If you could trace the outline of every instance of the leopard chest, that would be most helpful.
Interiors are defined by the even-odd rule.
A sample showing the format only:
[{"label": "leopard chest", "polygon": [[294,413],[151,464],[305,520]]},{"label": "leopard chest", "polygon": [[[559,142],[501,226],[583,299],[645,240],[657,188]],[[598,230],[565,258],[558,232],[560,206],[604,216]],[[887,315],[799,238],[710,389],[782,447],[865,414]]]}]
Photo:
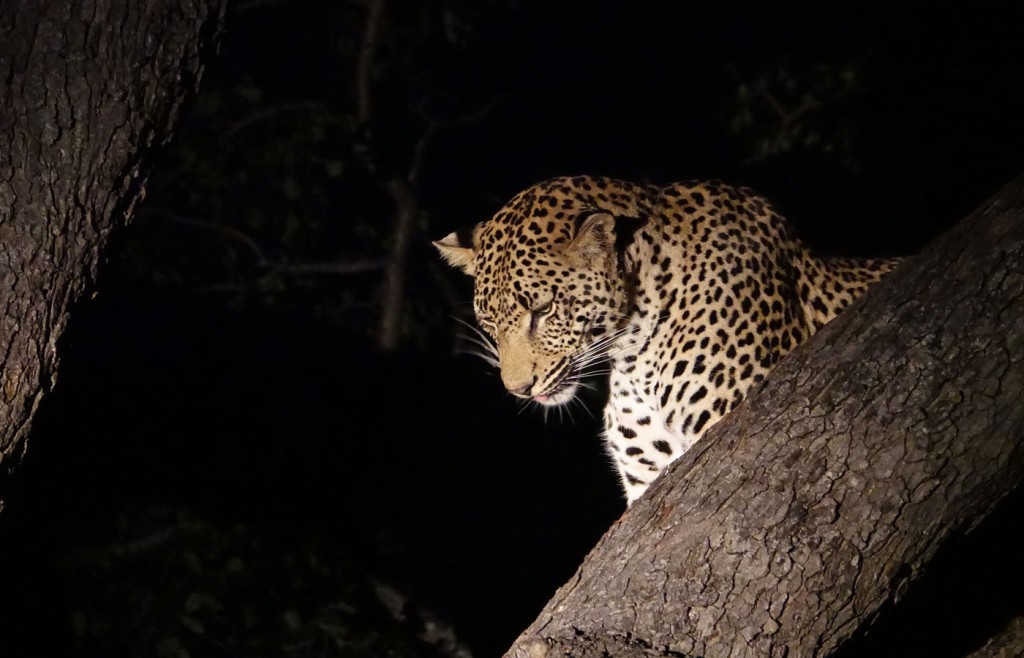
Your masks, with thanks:
[{"label": "leopard chest", "polygon": [[693,445],[698,435],[693,432],[683,432],[671,426],[672,412],[667,413],[662,395],[666,388],[663,380],[666,375],[664,365],[651,341],[633,337],[620,343],[619,356],[613,361],[609,389],[609,397],[604,413],[606,450],[618,469],[628,499],[632,502],[674,460]]}]

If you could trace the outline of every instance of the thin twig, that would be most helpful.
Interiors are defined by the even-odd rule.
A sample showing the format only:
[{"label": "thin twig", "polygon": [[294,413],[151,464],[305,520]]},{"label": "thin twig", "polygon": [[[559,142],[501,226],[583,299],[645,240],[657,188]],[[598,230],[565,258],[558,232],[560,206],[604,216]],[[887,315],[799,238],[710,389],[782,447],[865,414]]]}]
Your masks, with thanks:
[{"label": "thin twig", "polygon": [[256,241],[241,229],[213,222],[187,217],[164,210],[154,210],[155,214],[175,223],[220,234],[244,246],[253,254],[256,267],[275,274],[298,276],[305,275],[347,275],[382,270],[387,267],[388,258],[359,258],[334,262],[293,262],[276,261],[268,259]]},{"label": "thin twig", "polygon": [[422,165],[427,148],[435,135],[436,135],[439,124],[435,121],[429,120],[426,128],[416,143],[414,149],[407,177],[408,181],[411,185],[415,185],[419,178],[422,169]]},{"label": "thin twig", "polygon": [[178,224],[220,234],[240,244],[252,253],[257,264],[264,264],[268,262],[265,254],[257,242],[245,232],[237,228],[205,220],[189,217],[163,209],[155,208],[148,211],[155,215],[172,222]]},{"label": "thin twig", "polygon": [[370,120],[372,116],[372,73],[383,15],[384,0],[370,0],[367,6],[367,14],[364,32],[364,36],[360,49],[355,78],[357,110],[356,117],[359,124],[365,126]]},{"label": "thin twig", "polygon": [[230,126],[218,140],[223,144],[229,142],[237,136],[237,134],[261,122],[273,119],[283,114],[303,112],[316,113],[327,113],[327,104],[313,101],[297,101],[278,104],[250,113]]},{"label": "thin twig", "polygon": [[381,258],[366,258],[347,261],[331,262],[285,263],[278,263],[271,266],[274,273],[290,275],[347,275],[382,270],[386,268],[389,259]]}]

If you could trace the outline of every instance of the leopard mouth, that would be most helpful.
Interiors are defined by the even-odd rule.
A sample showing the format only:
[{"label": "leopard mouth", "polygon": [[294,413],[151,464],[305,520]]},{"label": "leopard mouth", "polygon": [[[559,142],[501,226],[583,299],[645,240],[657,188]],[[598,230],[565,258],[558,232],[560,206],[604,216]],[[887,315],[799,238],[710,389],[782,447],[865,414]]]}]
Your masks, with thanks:
[{"label": "leopard mouth", "polygon": [[543,392],[533,396],[536,403],[548,406],[559,406],[571,402],[581,385],[571,378],[567,378],[563,376],[546,388]]},{"label": "leopard mouth", "polygon": [[531,399],[541,405],[554,407],[563,405],[568,403],[574,399],[578,388],[578,384],[573,382],[559,382],[554,388],[543,394],[535,395]]},{"label": "leopard mouth", "polygon": [[575,377],[571,376],[573,371],[571,358],[563,358],[549,372],[542,381],[542,385],[538,387],[539,392],[532,395],[533,401],[544,406],[553,407],[560,406],[568,403],[574,399],[579,385]]}]

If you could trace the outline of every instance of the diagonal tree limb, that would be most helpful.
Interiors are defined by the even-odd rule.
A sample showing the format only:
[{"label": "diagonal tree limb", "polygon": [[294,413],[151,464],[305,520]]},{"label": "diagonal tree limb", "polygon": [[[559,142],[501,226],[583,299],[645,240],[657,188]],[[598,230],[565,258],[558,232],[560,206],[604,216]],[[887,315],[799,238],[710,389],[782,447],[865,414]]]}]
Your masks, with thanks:
[{"label": "diagonal tree limb", "polygon": [[883,607],[896,603],[940,547],[975,527],[1024,474],[1024,175],[894,273],[779,365],[765,384],[676,463],[604,536],[569,583],[562,587],[506,654],[514,657],[673,655],[720,657],[829,655],[869,625]]},{"label": "diagonal tree limb", "polygon": [[1019,616],[1013,619],[989,639],[983,646],[969,654],[966,658],[1016,658],[1024,654],[1024,616]]}]

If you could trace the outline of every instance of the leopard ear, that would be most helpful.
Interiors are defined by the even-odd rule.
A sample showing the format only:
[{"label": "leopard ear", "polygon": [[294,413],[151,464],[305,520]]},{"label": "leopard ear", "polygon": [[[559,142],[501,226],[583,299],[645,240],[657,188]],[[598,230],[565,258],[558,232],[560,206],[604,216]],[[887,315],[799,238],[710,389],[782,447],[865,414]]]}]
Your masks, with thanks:
[{"label": "leopard ear", "polygon": [[476,252],[472,245],[472,235],[477,227],[473,226],[467,230],[456,231],[439,240],[432,243],[438,250],[443,258],[452,266],[460,268],[469,276],[474,276],[475,272],[474,260]]},{"label": "leopard ear", "polygon": [[576,233],[570,242],[566,245],[564,253],[580,260],[583,264],[590,265],[608,256],[613,252],[615,241],[615,219],[613,215],[607,212],[598,211],[582,215],[578,223]]}]

